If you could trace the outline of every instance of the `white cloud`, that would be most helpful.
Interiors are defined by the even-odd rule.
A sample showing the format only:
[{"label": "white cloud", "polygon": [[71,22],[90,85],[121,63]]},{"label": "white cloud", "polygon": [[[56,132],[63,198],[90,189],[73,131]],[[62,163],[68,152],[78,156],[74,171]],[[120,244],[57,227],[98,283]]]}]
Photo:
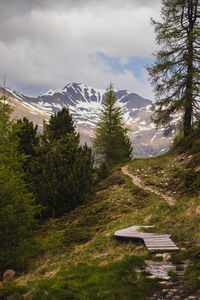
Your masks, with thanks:
[{"label": "white cloud", "polygon": [[[0,20],[0,61],[1,65],[0,80],[5,74],[9,84],[14,88],[35,93],[43,92],[46,88],[58,88],[64,86],[67,81],[83,82],[101,88],[107,87],[111,79],[118,88],[127,88],[146,97],[152,97],[152,90],[144,75],[139,81],[131,72],[126,70],[122,73],[113,72],[109,65],[94,54],[100,52],[111,57],[121,57],[121,66],[128,64],[129,57],[133,56],[146,57],[152,54],[154,46],[154,40],[153,29],[150,24],[150,18],[159,16],[160,0],[149,1],[129,0],[122,1],[118,0],[98,1],[60,1],[57,7],[54,1],[37,1],[29,7],[25,0],[18,0],[23,8],[20,13],[20,4],[16,12],[4,4],[3,8],[7,17]],[[15,0],[7,1],[14,4]]]}]

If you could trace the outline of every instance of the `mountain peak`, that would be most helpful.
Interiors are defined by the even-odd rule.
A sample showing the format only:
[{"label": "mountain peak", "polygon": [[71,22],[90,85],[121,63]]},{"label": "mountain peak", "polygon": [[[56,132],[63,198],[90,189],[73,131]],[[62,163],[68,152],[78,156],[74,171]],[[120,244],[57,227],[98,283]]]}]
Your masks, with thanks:
[{"label": "mountain peak", "polygon": [[[16,108],[13,116],[19,118],[26,117],[38,124],[41,131],[42,130],[43,119],[49,120],[51,114],[52,114],[60,110],[64,107],[68,107],[70,112],[73,116],[77,129],[81,133],[82,142],[91,143],[90,139],[94,134],[95,127],[98,120],[98,116],[106,89],[98,89],[87,85],[83,83],[69,82],[64,88],[56,89],[50,89],[38,97],[28,97],[10,89],[6,88],[9,98],[14,99],[12,103]],[[134,152],[137,156],[153,156],[162,153],[168,149],[168,146],[172,139],[163,137],[163,128],[155,132],[155,126],[151,122],[151,110],[150,112],[151,101],[140,96],[125,89],[122,90],[114,89],[117,100],[123,108],[124,112],[124,121],[129,128],[131,141],[132,141]],[[3,87],[0,91],[3,95]]]}]

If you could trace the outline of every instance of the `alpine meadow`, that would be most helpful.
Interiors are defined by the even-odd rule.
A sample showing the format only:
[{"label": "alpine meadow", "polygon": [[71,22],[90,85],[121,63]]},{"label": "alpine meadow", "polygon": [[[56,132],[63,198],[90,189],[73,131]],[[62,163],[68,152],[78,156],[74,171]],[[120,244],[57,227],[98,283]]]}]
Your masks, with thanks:
[{"label": "alpine meadow", "polygon": [[163,0],[141,1],[136,0],[68,1],[11,1],[0,1],[2,16],[0,23],[0,49],[1,73],[4,83],[0,88],[0,300],[14,300],[157,300],[200,299],[200,0]]}]

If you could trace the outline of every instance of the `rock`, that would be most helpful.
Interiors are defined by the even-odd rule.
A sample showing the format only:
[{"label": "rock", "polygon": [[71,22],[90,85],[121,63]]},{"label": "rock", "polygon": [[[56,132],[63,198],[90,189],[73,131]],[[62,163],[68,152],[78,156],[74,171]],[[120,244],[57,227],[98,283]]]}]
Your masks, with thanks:
[{"label": "rock", "polygon": [[187,216],[191,216],[192,214],[192,209],[190,207],[188,210],[187,208],[186,215]]},{"label": "rock", "polygon": [[34,289],[30,291],[23,295],[23,298],[26,299],[32,299],[35,294],[36,294],[36,290]]},{"label": "rock", "polygon": [[98,265],[102,267],[109,265],[107,264],[110,264],[106,261],[102,262]]},{"label": "rock", "polygon": [[163,293],[167,293],[171,290],[169,289],[163,289],[162,291]]},{"label": "rock", "polygon": [[172,289],[171,288],[171,292],[175,293],[179,292],[179,289],[174,289],[176,288]]},{"label": "rock", "polygon": [[174,283],[170,281],[171,282],[165,282],[165,285],[168,286],[173,286]]},{"label": "rock", "polygon": [[144,223],[147,224],[149,223],[152,218],[152,215],[147,216],[144,220]]},{"label": "rock", "polygon": [[163,261],[166,262],[171,258],[171,254],[167,253],[164,253],[163,256]]},{"label": "rock", "polygon": [[101,254],[94,257],[96,258],[103,258],[107,256],[109,254],[106,253],[105,254]]},{"label": "rock", "polygon": [[14,270],[10,269],[4,272],[2,282],[4,283],[9,280],[13,278],[15,276],[16,272]]},{"label": "rock", "polygon": [[197,206],[196,209],[196,213],[199,214],[200,214],[200,206]]},{"label": "rock", "polygon": [[163,254],[160,254],[159,253],[155,254],[155,257],[158,258],[162,258],[163,260]]},{"label": "rock", "polygon": [[187,157],[188,156],[184,154],[180,154],[182,155],[179,155],[178,160],[180,162],[184,161]]},{"label": "rock", "polygon": [[21,299],[21,297],[19,293],[14,293],[16,294],[11,295],[6,298],[8,300],[12,300]]}]

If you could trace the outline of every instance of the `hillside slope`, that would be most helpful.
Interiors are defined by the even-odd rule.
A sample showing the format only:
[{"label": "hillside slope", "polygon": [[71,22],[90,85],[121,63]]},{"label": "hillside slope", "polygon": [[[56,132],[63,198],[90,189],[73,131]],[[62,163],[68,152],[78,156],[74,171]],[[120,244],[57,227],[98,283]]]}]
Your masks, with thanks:
[{"label": "hillside slope", "polygon": [[[23,299],[21,295],[25,295],[32,299],[160,299],[179,299],[174,297],[181,293],[180,299],[186,299],[191,294],[198,299],[198,290],[200,286],[200,263],[199,259],[200,251],[200,185],[198,185],[193,172],[199,172],[200,164],[199,154],[185,154],[169,153],[155,158],[141,159],[136,159],[130,162],[129,172],[140,178],[143,184],[153,188],[174,199],[174,205],[169,205],[163,197],[134,185],[129,177],[122,174],[120,165],[115,169],[110,176],[96,186],[93,196],[85,204],[59,219],[52,220],[42,225],[35,239],[39,248],[38,253],[25,275],[20,275],[15,281],[17,285],[13,284],[5,288],[5,286],[0,289],[0,295],[10,294],[15,295],[13,299]],[[170,234],[175,243],[180,247],[180,251],[173,253],[171,258],[176,270],[170,273],[170,281],[166,283],[161,280],[149,278],[149,273],[144,269],[149,260],[153,262],[161,259],[154,254],[150,254],[142,243],[137,241],[122,241],[112,237],[115,231],[134,225],[156,225],[151,231]],[[182,269],[185,261],[189,264],[184,278],[175,272]],[[165,291],[168,283],[168,293]],[[192,173],[195,180],[191,180]]]}]

